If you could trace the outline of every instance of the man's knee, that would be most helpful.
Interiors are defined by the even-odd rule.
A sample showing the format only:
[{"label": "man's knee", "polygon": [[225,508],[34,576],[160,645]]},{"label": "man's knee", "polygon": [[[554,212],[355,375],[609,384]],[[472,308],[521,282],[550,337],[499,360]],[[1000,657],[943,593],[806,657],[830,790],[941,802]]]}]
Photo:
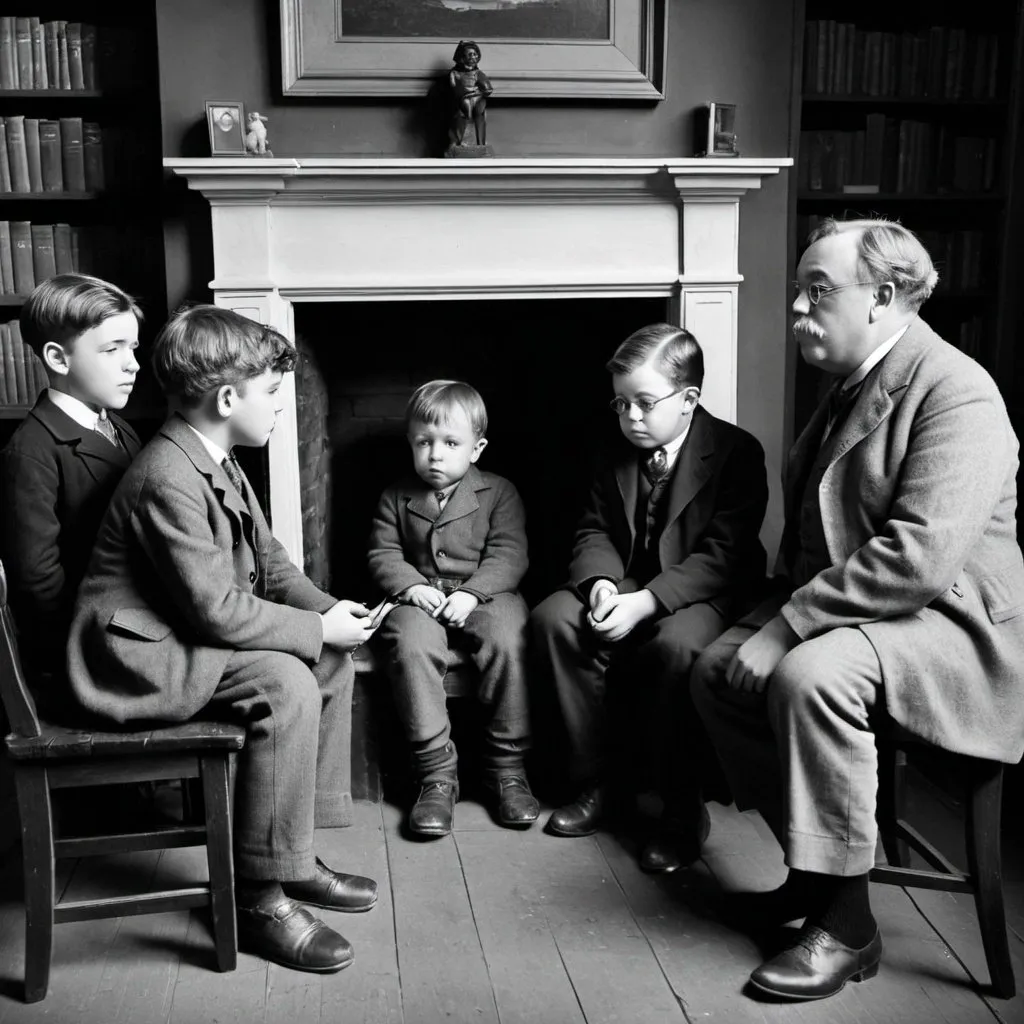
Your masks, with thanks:
[{"label": "man's knee", "polygon": [[320,686],[310,667],[294,656],[280,652],[267,652],[265,660],[261,664],[261,681],[260,690],[266,714],[277,724],[286,724],[300,721],[317,722],[320,714],[321,702]]},{"label": "man's knee", "polygon": [[530,630],[534,636],[543,643],[555,638],[565,638],[573,635],[577,632],[583,613],[583,606],[578,596],[567,590],[560,590],[552,594],[535,607],[529,617]]}]

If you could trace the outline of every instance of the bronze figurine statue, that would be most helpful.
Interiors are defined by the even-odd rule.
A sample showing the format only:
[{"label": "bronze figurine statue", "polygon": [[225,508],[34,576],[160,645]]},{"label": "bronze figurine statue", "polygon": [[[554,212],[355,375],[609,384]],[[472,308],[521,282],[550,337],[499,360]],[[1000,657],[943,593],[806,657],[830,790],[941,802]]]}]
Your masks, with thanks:
[{"label": "bronze figurine statue", "polygon": [[[482,52],[476,42],[469,40],[459,41],[453,56],[454,66],[449,73],[448,79],[452,100],[452,110],[449,131],[449,145],[445,156],[489,156],[494,154],[486,142],[486,113],[487,99],[494,91],[488,76],[478,67]],[[474,126],[476,146],[465,146],[463,142],[470,119]]]}]

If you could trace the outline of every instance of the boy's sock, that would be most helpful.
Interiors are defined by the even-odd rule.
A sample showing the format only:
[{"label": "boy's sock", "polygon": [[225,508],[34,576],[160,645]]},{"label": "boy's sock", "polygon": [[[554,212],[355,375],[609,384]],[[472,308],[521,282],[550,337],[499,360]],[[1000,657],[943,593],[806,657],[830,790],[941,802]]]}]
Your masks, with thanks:
[{"label": "boy's sock", "polygon": [[819,927],[850,947],[856,949],[862,948],[871,941],[877,930],[877,924],[871,911],[868,885],[869,875],[865,874],[847,877],[812,874],[818,892],[815,898],[816,908],[807,919],[807,924]]}]

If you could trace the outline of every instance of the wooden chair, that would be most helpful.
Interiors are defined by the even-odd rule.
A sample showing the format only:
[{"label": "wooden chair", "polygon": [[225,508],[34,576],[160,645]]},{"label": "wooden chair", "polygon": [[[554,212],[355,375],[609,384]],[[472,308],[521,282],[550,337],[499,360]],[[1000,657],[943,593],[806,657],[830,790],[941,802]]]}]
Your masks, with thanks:
[{"label": "wooden chair", "polygon": [[[97,731],[71,728],[40,721],[20,664],[3,567],[0,563],[0,695],[12,730],[6,739],[6,749],[13,765],[21,825],[26,917],[25,1002],[43,1000],[48,988],[54,923],[152,913],[210,905],[218,970],[234,970],[237,959],[237,928],[235,914],[229,774],[230,761],[244,743],[244,729],[233,725],[195,721],[170,727],[133,731]],[[55,838],[51,797],[51,790],[121,783],[200,778],[205,806],[205,822],[140,832],[66,838]],[[203,845],[207,847],[210,883],[138,895],[71,901],[55,900],[55,860],[61,857],[77,857]]]},{"label": "wooden chair", "polygon": [[[952,754],[958,777],[963,778],[966,800],[965,839],[968,867],[966,873],[954,864],[906,820],[906,776],[908,747],[933,747],[896,728],[891,733],[878,735],[879,763],[878,824],[888,864],[872,869],[871,881],[912,887],[973,894],[993,992],[1006,1000],[1015,995],[1015,982],[1008,941],[1002,889],[1001,840],[1001,804],[1003,764],[992,761]],[[910,849],[915,851],[935,870],[921,870],[910,868]]]}]

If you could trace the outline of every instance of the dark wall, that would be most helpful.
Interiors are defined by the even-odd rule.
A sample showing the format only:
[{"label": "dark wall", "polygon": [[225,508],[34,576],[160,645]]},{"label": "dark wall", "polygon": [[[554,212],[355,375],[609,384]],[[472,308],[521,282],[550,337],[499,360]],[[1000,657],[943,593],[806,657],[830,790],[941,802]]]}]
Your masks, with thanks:
[{"label": "dark wall", "polygon": [[[499,156],[676,156],[689,154],[693,108],[709,99],[738,103],[737,130],[743,156],[785,157],[789,149],[790,74],[794,0],[670,0],[667,99],[657,104],[631,104],[503,101],[497,95],[488,109],[488,137]],[[238,100],[268,116],[269,139],[276,155],[425,156],[424,101],[416,99],[379,101],[284,99],[281,95],[277,0],[157,0],[164,155],[206,156],[209,152],[203,111],[206,99]],[[785,342],[787,331],[787,186],[785,171],[742,200],[740,268],[746,279],[740,290],[739,423],[757,435],[765,446],[775,495],[764,539],[773,549],[782,523],[777,494],[785,418]],[[187,194],[181,182],[167,183],[165,244],[170,307],[186,298],[207,299],[206,285],[212,276],[208,209],[202,197]]]}]

